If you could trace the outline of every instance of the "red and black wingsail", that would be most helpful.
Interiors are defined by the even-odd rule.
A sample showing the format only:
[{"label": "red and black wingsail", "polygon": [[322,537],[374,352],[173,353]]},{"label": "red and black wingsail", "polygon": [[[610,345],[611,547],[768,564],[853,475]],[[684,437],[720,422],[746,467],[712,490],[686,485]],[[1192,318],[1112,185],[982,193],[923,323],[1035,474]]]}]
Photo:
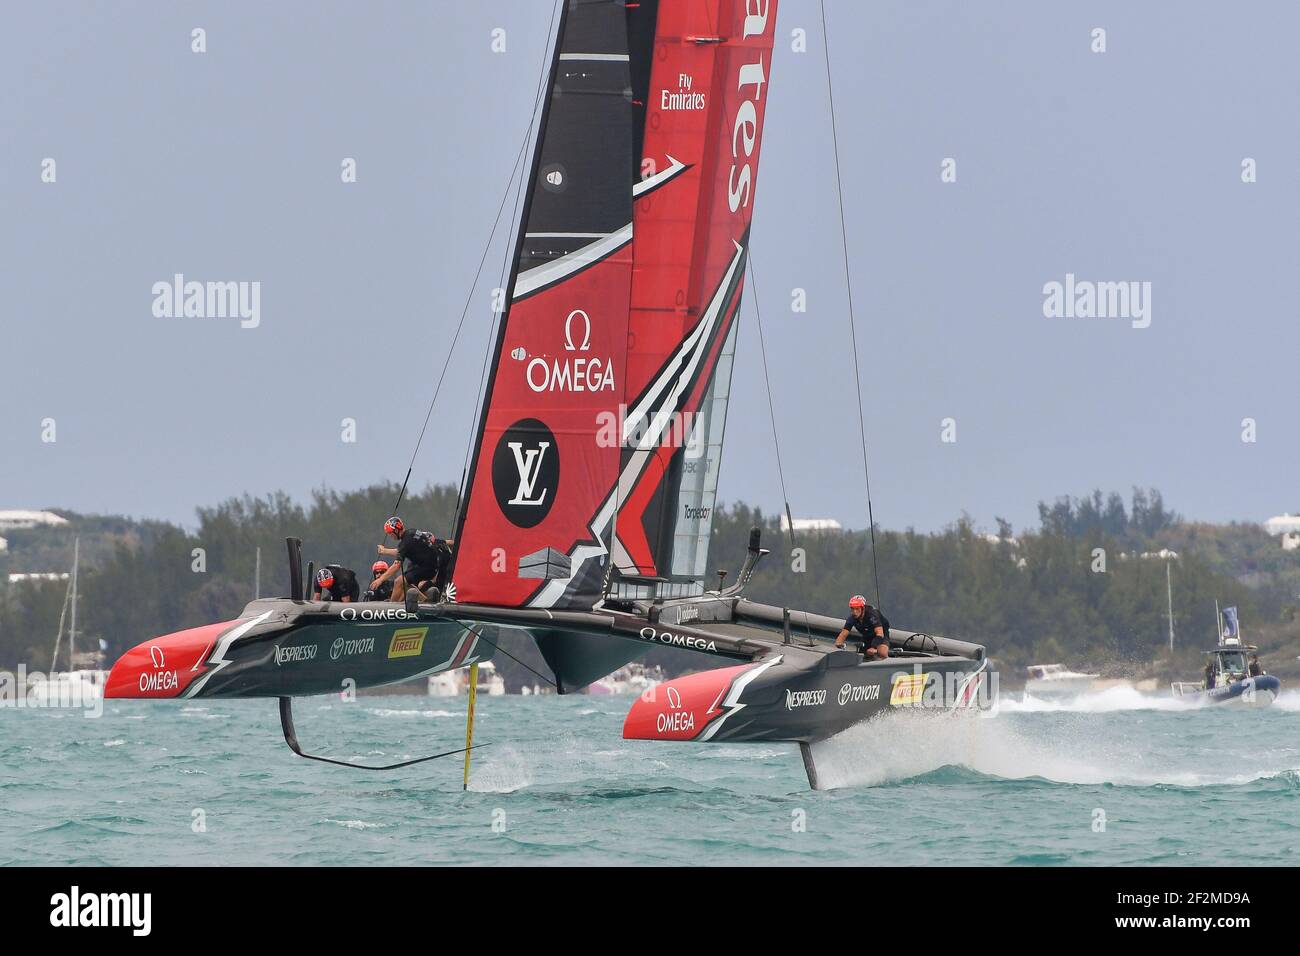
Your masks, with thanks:
[{"label": "red and black wingsail", "polygon": [[717,477],[772,49],[776,2],[761,0],[573,0],[562,15],[512,276],[457,536],[455,579],[460,601],[509,606],[589,607],[599,599],[610,553],[621,573],[694,581],[702,577]]},{"label": "red and black wingsail", "polygon": [[637,198],[634,214],[635,259],[630,320],[623,464],[614,556],[623,571],[695,583],[703,578],[720,462],[736,327],[747,251],[776,17],[776,3],[759,0],[714,0],[703,3],[661,3],[642,162],[645,174],[688,167],[675,185]]}]

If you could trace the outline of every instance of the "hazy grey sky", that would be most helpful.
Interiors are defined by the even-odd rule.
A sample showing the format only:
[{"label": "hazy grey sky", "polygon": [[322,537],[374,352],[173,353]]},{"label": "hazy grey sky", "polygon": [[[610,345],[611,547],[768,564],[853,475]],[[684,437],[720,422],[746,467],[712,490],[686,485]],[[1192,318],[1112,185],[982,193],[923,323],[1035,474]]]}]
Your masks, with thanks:
[{"label": "hazy grey sky", "polygon": [[[193,508],[234,494],[399,481],[529,118],[550,2],[8,3],[0,19],[0,508],[58,506],[193,522]],[[826,0],[859,336],[872,367],[865,404],[877,520],[888,527],[938,528],[965,510],[986,525],[998,514],[1021,526],[1036,520],[1036,500],[1101,487],[1159,486],[1170,504],[1192,518],[1256,520],[1300,506],[1296,371],[1300,345],[1295,284],[1300,194],[1300,4],[967,2]],[[865,524],[820,21],[816,0],[781,0],[752,240],[791,504],[796,512]],[[722,498],[780,507],[749,289],[720,487]],[[495,251],[415,473],[418,482],[459,480],[502,253]],[[190,279],[261,282],[261,325],[243,330],[236,319],[155,318],[152,285],[180,272]],[[1045,319],[1042,287],[1066,277],[1152,283],[1150,328],[1121,319]],[[344,157],[358,160],[358,183],[339,182]],[[191,53],[192,28],[206,28],[208,53]],[[340,441],[342,418],[357,419],[357,443]],[[807,289],[808,313],[790,311],[794,287]],[[939,181],[944,158],[956,158],[957,183]],[[1241,182],[1243,158],[1257,161],[1258,182]],[[941,442],[941,420],[956,419],[956,443]],[[1093,28],[1105,28],[1107,52],[1091,53]],[[1240,440],[1245,417],[1258,421],[1256,443]],[[492,30],[506,30],[507,53],[492,53]],[[45,158],[57,161],[57,183],[40,181]],[[794,29],[807,30],[807,53],[791,51]],[[57,442],[41,442],[44,418],[57,421]]]}]

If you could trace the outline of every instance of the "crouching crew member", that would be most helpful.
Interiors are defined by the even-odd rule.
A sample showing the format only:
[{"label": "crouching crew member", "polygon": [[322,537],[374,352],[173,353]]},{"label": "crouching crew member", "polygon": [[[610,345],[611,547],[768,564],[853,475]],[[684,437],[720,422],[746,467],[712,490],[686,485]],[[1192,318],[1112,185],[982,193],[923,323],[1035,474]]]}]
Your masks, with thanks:
[{"label": "crouching crew member", "polygon": [[331,564],[323,567],[316,572],[313,600],[336,601],[346,603],[356,602],[359,598],[360,592],[359,586],[355,573],[348,568]]},{"label": "crouching crew member", "polygon": [[889,658],[888,625],[879,611],[870,605],[862,595],[855,595],[849,601],[850,613],[836,639],[835,643],[837,648],[843,647],[851,632],[856,631],[862,643],[864,657],[868,660]]},{"label": "crouching crew member", "polygon": [[375,602],[386,602],[391,600],[394,583],[387,579],[381,581],[381,577],[389,568],[389,563],[380,559],[372,565],[372,580],[369,588],[362,597],[362,601]]},{"label": "crouching crew member", "polygon": [[413,591],[419,600],[439,596],[445,584],[443,580],[450,563],[454,541],[438,538],[430,532],[406,529],[400,518],[393,516],[384,523],[385,534],[395,539],[396,548],[378,546],[378,554],[396,558],[392,565],[372,583],[373,587],[392,578],[394,583],[391,600],[404,601],[408,590]]}]

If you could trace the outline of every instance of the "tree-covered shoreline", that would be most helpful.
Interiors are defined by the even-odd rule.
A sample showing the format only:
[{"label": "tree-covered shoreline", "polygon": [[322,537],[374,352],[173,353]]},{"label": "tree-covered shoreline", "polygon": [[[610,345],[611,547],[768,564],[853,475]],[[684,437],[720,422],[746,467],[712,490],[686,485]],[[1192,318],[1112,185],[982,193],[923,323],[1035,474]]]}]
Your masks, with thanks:
[{"label": "tree-covered shoreline", "polygon": [[[894,625],[983,643],[1009,676],[1032,662],[1062,662],[1130,676],[1196,675],[1201,653],[1214,642],[1214,604],[1239,606],[1247,640],[1260,645],[1273,672],[1292,671],[1300,638],[1296,609],[1300,580],[1300,552],[1286,552],[1256,524],[1211,525],[1189,522],[1167,509],[1158,492],[1135,490],[1128,504],[1116,493],[1040,504],[1040,527],[1015,533],[1005,520],[987,532],[965,517],[935,533],[875,529],[881,602]],[[342,563],[366,575],[397,488],[379,484],[354,492],[318,491],[304,504],[283,495],[235,498],[199,511],[192,532],[163,522],[62,513],[69,525],[9,532],[10,550],[0,556],[4,571],[67,570],[74,535],[82,536],[80,623],[85,648],[96,637],[107,642],[109,660],[149,636],[236,617],[258,587],[263,597],[288,591],[284,537],[301,536],[307,561]],[[775,515],[738,503],[714,514],[712,567],[738,569],[751,527],[761,527],[771,555],[760,565],[747,593],[756,600],[837,615],[855,591],[874,599],[870,535],[864,530],[791,535],[780,530]],[[0,667],[47,668],[66,587],[61,580],[0,585]],[[456,489],[440,485],[409,494],[401,510],[408,525],[450,535]],[[685,652],[656,648],[647,658],[672,673],[716,664]],[[501,645],[532,668],[546,670],[531,641],[517,634]],[[1175,655],[1167,652],[1166,563],[1170,561],[1177,637]],[[497,664],[512,686],[537,680],[526,668],[499,654]],[[254,582],[258,547],[261,551],[261,580]]]}]

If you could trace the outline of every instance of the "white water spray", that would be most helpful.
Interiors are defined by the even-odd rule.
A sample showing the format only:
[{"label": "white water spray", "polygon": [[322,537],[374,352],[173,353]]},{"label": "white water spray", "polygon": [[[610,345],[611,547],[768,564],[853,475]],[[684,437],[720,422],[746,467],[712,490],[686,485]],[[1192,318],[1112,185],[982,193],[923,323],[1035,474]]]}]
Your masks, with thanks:
[{"label": "white water spray", "polygon": [[[1060,716],[1006,709],[1000,716],[984,718],[960,718],[918,711],[897,711],[852,728],[812,748],[823,789],[886,785],[949,767],[961,767],[992,777],[1014,780],[1039,779],[1064,784],[1138,786],[1166,785],[1191,787],[1246,784],[1257,780],[1295,774],[1300,762],[1300,748],[1254,752],[1243,748],[1226,761],[1216,736],[1206,740],[1204,752],[1197,748],[1163,760],[1155,755],[1165,753],[1154,738],[1181,737],[1189,729],[1180,722],[1196,715],[1152,714],[1150,720],[1125,724],[1122,730],[1105,716],[1108,709],[1067,711],[1063,702]],[[1224,733],[1240,734],[1239,726]]]}]

